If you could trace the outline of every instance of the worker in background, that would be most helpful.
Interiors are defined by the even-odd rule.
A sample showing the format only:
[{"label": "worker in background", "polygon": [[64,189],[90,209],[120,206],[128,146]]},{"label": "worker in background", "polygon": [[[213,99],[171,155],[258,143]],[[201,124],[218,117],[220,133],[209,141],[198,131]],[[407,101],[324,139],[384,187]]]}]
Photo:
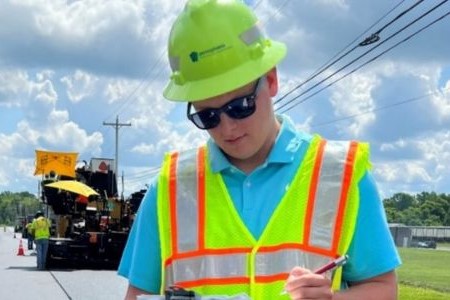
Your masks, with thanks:
[{"label": "worker in background", "polygon": [[[168,53],[172,74],[163,95],[168,99],[187,105],[187,117],[198,129],[207,131],[210,137],[207,144],[191,150],[167,153],[158,177],[150,186],[140,207],[117,272],[130,280],[126,299],[135,299],[138,294],[162,294],[170,285],[192,290],[201,295],[234,295],[243,293],[256,300],[279,299],[396,300],[397,286],[395,270],[401,263],[387,225],[383,206],[370,170],[369,147],[366,143],[327,140],[319,136],[301,132],[288,116],[275,114],[272,101],[279,89],[277,64],[286,56],[286,46],[264,35],[253,12],[240,0],[190,0],[172,26],[168,44]],[[348,263],[332,273],[314,274],[317,268],[342,255],[348,255]]]},{"label": "worker in background", "polygon": [[[27,237],[28,245],[28,250],[33,250],[34,231],[32,228],[32,222],[26,224]],[[33,220],[34,222],[34,219]]]},{"label": "worker in background", "polygon": [[35,240],[37,257],[37,266],[38,270],[45,270],[46,266],[46,259],[47,255],[50,232],[51,223],[49,219],[45,217],[42,211],[38,211],[36,214],[31,227],[34,232],[35,236]]}]

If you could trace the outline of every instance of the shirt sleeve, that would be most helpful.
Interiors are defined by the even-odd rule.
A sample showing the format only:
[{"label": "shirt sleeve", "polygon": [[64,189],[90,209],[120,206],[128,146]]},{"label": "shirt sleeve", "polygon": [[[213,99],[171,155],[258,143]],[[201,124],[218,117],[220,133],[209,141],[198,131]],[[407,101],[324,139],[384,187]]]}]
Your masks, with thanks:
[{"label": "shirt sleeve", "polygon": [[159,294],[161,282],[161,256],[158,230],[157,213],[156,207],[157,195],[156,180],[154,180],[150,186],[139,208],[124,250],[118,270],[118,274],[128,279],[130,285],[153,294]]},{"label": "shirt sleeve", "polygon": [[374,277],[393,270],[402,264],[388,226],[383,204],[378,193],[374,179],[368,171],[359,183],[360,197],[360,202],[355,233],[348,252],[349,260],[343,269],[343,277],[344,281],[351,282],[359,281]]}]

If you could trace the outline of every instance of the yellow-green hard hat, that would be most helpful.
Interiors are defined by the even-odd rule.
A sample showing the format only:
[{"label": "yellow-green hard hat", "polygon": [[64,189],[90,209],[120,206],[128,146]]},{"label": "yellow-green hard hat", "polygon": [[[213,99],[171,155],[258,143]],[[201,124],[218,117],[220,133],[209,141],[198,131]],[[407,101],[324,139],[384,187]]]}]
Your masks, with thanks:
[{"label": "yellow-green hard hat", "polygon": [[176,20],[171,30],[168,45],[168,54],[172,72],[170,80],[163,93],[168,100],[188,102],[192,102],[207,99],[234,90],[249,83],[265,74],[280,62],[286,54],[286,48],[284,44],[271,40],[264,36],[259,27],[257,18],[249,7],[241,0],[190,0]]}]

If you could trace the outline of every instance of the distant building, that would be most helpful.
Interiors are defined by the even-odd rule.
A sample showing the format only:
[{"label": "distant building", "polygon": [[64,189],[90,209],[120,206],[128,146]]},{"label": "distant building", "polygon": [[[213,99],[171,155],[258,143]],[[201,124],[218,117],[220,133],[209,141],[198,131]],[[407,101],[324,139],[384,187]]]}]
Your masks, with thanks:
[{"label": "distant building", "polygon": [[396,246],[401,247],[407,247],[416,246],[417,242],[423,241],[446,242],[450,242],[450,226],[405,226],[404,224],[392,223],[389,226],[389,227]]},{"label": "distant building", "polygon": [[399,247],[410,247],[412,242],[413,237],[411,228],[402,224],[394,223],[390,223],[389,226],[390,231],[393,238],[396,246]]},{"label": "distant building", "polygon": [[415,240],[432,240],[442,242],[449,242],[450,240],[450,227],[448,226],[408,226],[410,227],[412,231],[412,235]]}]

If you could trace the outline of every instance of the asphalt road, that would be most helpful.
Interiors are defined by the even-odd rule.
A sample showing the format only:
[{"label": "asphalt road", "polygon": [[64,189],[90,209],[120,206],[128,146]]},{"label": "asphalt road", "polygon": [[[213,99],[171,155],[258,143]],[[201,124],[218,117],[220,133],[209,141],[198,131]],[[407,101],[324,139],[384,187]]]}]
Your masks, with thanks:
[{"label": "asphalt road", "polygon": [[104,300],[124,299],[127,283],[126,279],[118,276],[114,270],[88,270],[58,269],[42,271],[37,271],[36,266],[36,257],[34,251],[27,250],[27,239],[22,239],[25,256],[18,256],[19,245],[21,238],[20,234],[14,235],[12,227],[0,227],[0,299],[13,299],[20,300],[24,299],[43,300],[53,299],[57,300],[70,299],[76,300],[93,299]]}]

